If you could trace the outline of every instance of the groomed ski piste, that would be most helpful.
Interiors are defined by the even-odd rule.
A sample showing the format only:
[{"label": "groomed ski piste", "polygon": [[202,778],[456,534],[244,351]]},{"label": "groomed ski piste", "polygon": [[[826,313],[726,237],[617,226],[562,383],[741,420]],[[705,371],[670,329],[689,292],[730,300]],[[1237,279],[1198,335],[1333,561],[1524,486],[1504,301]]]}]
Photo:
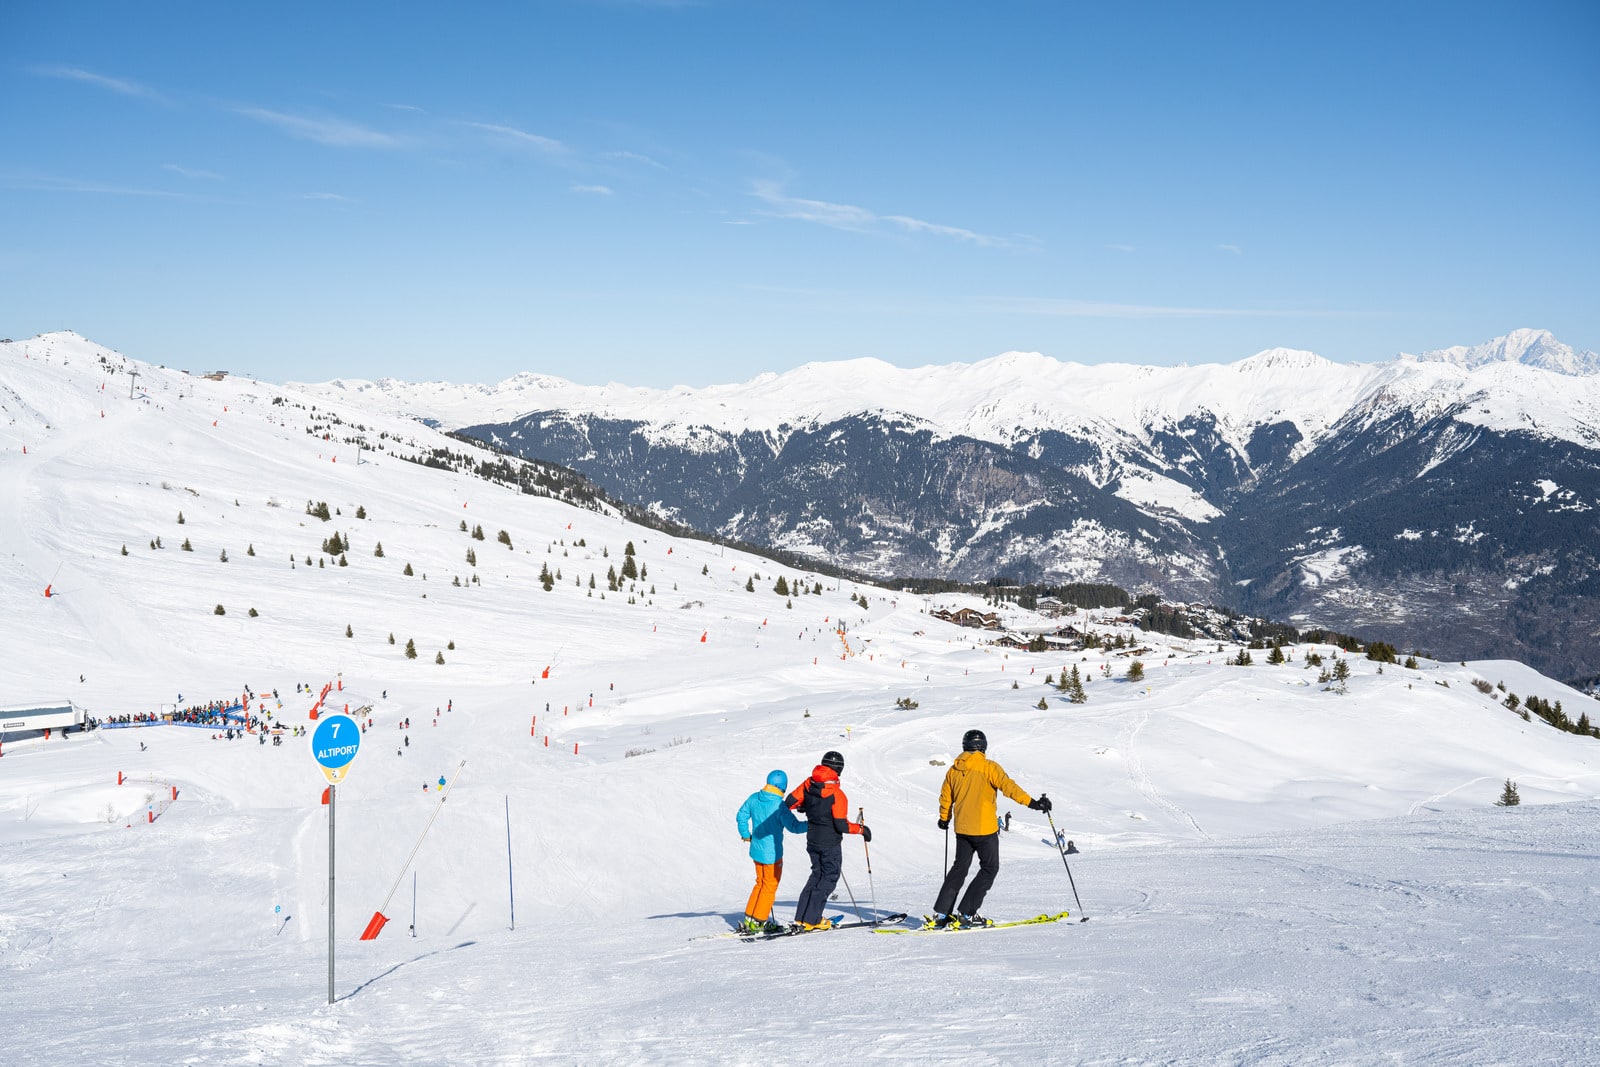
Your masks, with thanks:
[{"label": "groomed ski piste", "polygon": [[[1225,666],[1237,647],[1140,634],[1100,610],[1073,621],[1140,640],[1145,680],[1133,683],[1116,652],[1009,653],[927,612],[981,602],[854,585],[397,458],[437,446],[471,450],[414,422],[231,376],[218,382],[132,361],[68,333],[0,346],[0,704],[70,700],[102,720],[254,695],[285,726],[304,725],[317,691],[334,682],[325,708],[371,708],[372,726],[337,798],[337,1002],[327,1004],[325,785],[303,736],[274,744],[163,725],[4,741],[0,764],[0,963],[9,1064],[759,1063],[892,1061],[1132,1064],[1600,1063],[1593,1008],[1600,993],[1600,744],[1515,715],[1474,679],[1585,711],[1593,701],[1514,662],[1379,665],[1353,655],[1347,695],[1324,690],[1300,646],[1286,665]],[[859,838],[845,841],[845,880],[829,914],[931,911],[946,842],[935,824],[940,780],[971,726],[1022,789],[1052,796],[1056,825],[1075,842],[1076,903],[1044,817],[1015,805],[987,915],[1010,920],[1066,910],[1091,921],[900,938],[849,929],[753,943],[705,938],[738,920],[753,877],[733,812],[778,767],[798,784],[828,748],[845,753],[842,787],[873,829],[870,883]],[[776,917],[788,921],[807,871],[802,838],[790,837]],[[1044,680],[1075,664],[1087,681],[1087,704],[1071,705]],[[441,775],[453,790],[409,871],[402,865],[437,802]],[[631,540],[644,576],[607,592]],[[1042,632],[1063,622],[1001,608],[1008,626]],[[357,939],[397,879],[381,937]],[[1493,807],[1505,778],[1518,782],[1521,807]],[[320,548],[336,532],[349,541],[346,566]],[[774,594],[778,576],[822,593]],[[358,457],[347,437],[385,444]],[[516,928],[509,911],[507,813]]]}]

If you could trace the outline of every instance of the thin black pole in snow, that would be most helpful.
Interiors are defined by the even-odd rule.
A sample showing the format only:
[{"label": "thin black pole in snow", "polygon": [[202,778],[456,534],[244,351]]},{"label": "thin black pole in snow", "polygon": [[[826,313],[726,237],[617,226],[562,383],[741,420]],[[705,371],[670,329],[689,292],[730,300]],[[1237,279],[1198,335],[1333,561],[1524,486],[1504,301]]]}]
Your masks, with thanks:
[{"label": "thin black pole in snow", "polygon": [[508,892],[510,904],[510,929],[514,931],[515,927],[514,898],[514,875],[512,855],[511,834],[509,818],[509,795],[506,795],[505,802],[508,858]]},{"label": "thin black pole in snow", "polygon": [[[1053,821],[1053,817],[1047,810],[1046,814],[1053,836],[1056,842],[1073,891],[1075,902],[1082,913],[1083,907],[1079,898],[1066,856],[1065,848],[1061,843],[1061,835],[1056,829]],[[1080,917],[1079,922],[1089,922],[1087,915]]]},{"label": "thin black pole in snow", "polygon": [[413,871],[413,911],[410,932],[412,937],[416,938],[416,919],[417,897],[417,872]]}]

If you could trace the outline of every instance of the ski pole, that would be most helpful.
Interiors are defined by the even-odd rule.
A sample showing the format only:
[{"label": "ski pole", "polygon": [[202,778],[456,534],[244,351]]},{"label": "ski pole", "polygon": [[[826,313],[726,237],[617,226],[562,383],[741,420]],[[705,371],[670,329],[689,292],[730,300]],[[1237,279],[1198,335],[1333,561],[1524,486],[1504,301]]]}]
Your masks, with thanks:
[{"label": "ski pole", "polygon": [[946,820],[944,846],[944,873],[943,877],[948,877],[949,865],[949,839],[950,833],[949,831],[948,820]]},{"label": "ski pole", "polygon": [[[870,860],[870,845],[864,836],[863,841],[867,872],[869,877],[869,887],[872,916],[875,921],[878,916],[878,911],[876,907],[875,888]],[[858,824],[864,824],[864,808],[858,808]]]},{"label": "ski pole", "polygon": [[[1046,815],[1059,851],[1071,885],[1075,901],[1081,913],[1083,908],[1075,886],[1075,881],[1071,873],[1064,848],[1061,844],[1061,838],[1053,822],[1053,817],[1047,810]],[[1080,922],[1088,922],[1088,916],[1080,916]]]},{"label": "ski pole", "polygon": [[850,887],[848,881],[844,876],[842,868],[842,856],[841,858],[841,878],[850,897],[852,906],[852,910],[856,913],[856,917],[859,918],[859,908],[853,895],[853,892]]}]

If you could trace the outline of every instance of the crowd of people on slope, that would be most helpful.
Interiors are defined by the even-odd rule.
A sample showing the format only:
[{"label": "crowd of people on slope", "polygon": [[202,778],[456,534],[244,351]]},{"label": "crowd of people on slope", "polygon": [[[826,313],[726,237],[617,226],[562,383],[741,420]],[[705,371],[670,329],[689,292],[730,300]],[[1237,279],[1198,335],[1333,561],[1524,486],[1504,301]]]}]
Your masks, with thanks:
[{"label": "crowd of people on slope", "polygon": [[[736,814],[736,825],[756,869],[756,881],[737,929],[742,933],[777,933],[786,929],[819,930],[833,925],[822,913],[841,875],[843,837],[856,834],[869,844],[873,833],[865,824],[850,821],[848,800],[840,784],[845,759],[839,751],[828,751],[803,783],[787,794],[788,778],[782,769],[770,772],[765,786],[747,798]],[[938,828],[956,835],[956,854],[938,891],[929,928],[993,925],[979,911],[998,874],[1001,824],[996,805],[997,792],[1035,811],[1050,813],[1052,806],[1048,796],[1029,797],[987,753],[987,736],[976,728],[963,735],[963,751],[947,771],[940,793]],[[810,875],[798,899],[794,921],[788,929],[773,919],[771,914],[783,866],[784,833],[806,833]],[[963,894],[961,890],[975,857],[980,869]]]}]

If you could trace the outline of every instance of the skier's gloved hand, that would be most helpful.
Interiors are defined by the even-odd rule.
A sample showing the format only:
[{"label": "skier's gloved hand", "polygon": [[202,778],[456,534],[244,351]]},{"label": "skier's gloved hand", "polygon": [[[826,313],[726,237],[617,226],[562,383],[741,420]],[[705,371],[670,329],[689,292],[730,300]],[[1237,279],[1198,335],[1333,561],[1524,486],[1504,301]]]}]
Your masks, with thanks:
[{"label": "skier's gloved hand", "polygon": [[1052,803],[1046,795],[1042,794],[1029,803],[1028,807],[1033,810],[1048,813],[1052,811]]},{"label": "skier's gloved hand", "polygon": [[949,819],[939,819],[937,825],[942,830],[948,829],[949,825]]},{"label": "skier's gloved hand", "polygon": [[863,838],[865,842],[870,843],[872,836],[871,829],[867,825],[863,824],[860,827],[860,834]]},{"label": "skier's gloved hand", "polygon": [[746,843],[750,843],[751,839],[750,837],[742,837],[741,840]]}]

